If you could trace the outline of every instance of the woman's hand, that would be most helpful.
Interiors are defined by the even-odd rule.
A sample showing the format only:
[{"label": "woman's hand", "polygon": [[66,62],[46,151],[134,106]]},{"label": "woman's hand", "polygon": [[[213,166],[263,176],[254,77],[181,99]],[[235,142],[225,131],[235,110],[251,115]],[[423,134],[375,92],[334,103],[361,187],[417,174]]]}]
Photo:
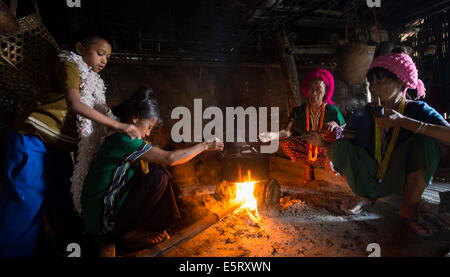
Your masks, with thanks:
[{"label": "woman's hand", "polygon": [[397,127],[401,127],[403,119],[405,118],[403,115],[394,110],[390,109],[385,109],[384,113],[386,114],[382,117],[375,118],[375,122],[382,128],[386,129],[387,128]]},{"label": "woman's hand", "polygon": [[136,138],[141,139],[142,137],[140,132],[135,125],[130,124],[120,123],[119,127],[117,129],[122,132],[125,133],[133,139]]},{"label": "woman's hand", "polygon": [[320,147],[324,147],[328,144],[327,143],[318,132],[312,131],[301,136],[301,139],[305,140],[311,143],[312,145]]},{"label": "woman's hand", "polygon": [[330,132],[334,130],[335,128],[340,127],[335,121],[332,121],[328,122],[325,124],[324,131],[330,131]]},{"label": "woman's hand", "polygon": [[269,142],[271,141],[279,138],[279,133],[277,132],[264,132],[259,134],[259,139],[264,143]]},{"label": "woman's hand", "polygon": [[211,141],[203,142],[204,148],[205,146],[205,151],[223,151],[224,147],[224,143],[218,140],[213,140],[215,141]]},{"label": "woman's hand", "polygon": [[291,132],[286,130],[282,130],[278,132],[264,132],[259,134],[259,138],[261,141],[261,142],[265,143],[278,139],[283,138],[287,138],[291,136]]}]

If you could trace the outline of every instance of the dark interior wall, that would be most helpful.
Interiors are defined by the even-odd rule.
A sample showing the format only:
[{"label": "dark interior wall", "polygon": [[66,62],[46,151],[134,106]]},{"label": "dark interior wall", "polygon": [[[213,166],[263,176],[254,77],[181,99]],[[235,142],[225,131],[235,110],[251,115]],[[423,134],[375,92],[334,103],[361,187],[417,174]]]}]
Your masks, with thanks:
[{"label": "dark interior wall", "polygon": [[[140,86],[147,86],[154,90],[161,109],[161,113],[165,123],[160,134],[156,139],[163,145],[169,144],[170,129],[177,120],[171,120],[170,115],[173,109],[178,106],[186,106],[193,112],[194,98],[200,98],[203,102],[203,110],[210,106],[218,106],[225,111],[225,107],[234,107],[241,106],[245,108],[250,106],[259,107],[280,107],[280,121],[282,125],[286,122],[290,108],[288,104],[290,92],[279,65],[241,64],[212,64],[190,63],[165,63],[148,65],[132,64],[110,64],[102,74],[108,86],[107,97],[109,105],[113,107],[126,99]],[[204,126],[210,120],[204,120]]]},{"label": "dark interior wall", "polygon": [[[159,64],[109,64],[102,74],[105,81],[108,85],[107,98],[109,105],[113,107],[128,98],[138,86],[147,86],[153,89],[160,104],[161,112],[164,122],[163,128],[155,131],[151,138],[152,143],[158,144],[167,150],[187,146],[183,143],[179,144],[173,143],[170,137],[171,126],[178,120],[170,120],[172,109],[178,106],[186,106],[193,112],[194,98],[200,98],[203,102],[203,110],[209,106],[217,106],[221,108],[241,106],[245,108],[250,106],[259,107],[279,107],[281,128],[286,123],[290,109],[289,105],[290,97],[290,92],[279,65],[245,64],[213,64],[191,63],[163,63]],[[204,153],[188,163],[170,168],[176,182],[182,187],[191,187],[201,185],[213,185],[220,181],[221,157],[216,153]],[[203,125],[210,121],[204,120]]]}]

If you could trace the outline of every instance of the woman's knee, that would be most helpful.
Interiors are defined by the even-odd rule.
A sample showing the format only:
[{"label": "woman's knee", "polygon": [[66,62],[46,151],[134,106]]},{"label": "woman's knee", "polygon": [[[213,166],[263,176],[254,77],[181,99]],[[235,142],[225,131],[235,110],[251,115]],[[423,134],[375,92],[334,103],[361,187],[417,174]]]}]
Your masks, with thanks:
[{"label": "woman's knee", "polygon": [[[433,164],[438,163],[443,153],[443,149],[441,144],[435,139],[427,136],[419,135],[415,135],[411,137],[406,145],[407,146],[406,153],[408,153],[407,163],[409,164],[409,168],[408,172],[412,172],[411,168],[415,170],[421,167],[431,166]],[[420,163],[417,166],[416,163]]]},{"label": "woman's knee", "polygon": [[150,186],[156,186],[161,189],[165,189],[172,182],[172,178],[168,172],[167,171],[167,170],[161,167],[155,167],[150,169],[150,172],[145,175],[144,176],[145,183]]}]

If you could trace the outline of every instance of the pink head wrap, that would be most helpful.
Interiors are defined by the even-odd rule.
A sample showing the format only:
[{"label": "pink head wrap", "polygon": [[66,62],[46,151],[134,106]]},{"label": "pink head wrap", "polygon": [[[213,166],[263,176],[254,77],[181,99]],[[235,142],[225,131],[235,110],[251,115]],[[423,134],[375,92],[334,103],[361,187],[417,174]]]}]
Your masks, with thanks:
[{"label": "pink head wrap", "polygon": [[405,83],[405,90],[402,92],[404,97],[409,88],[413,89],[417,89],[417,95],[416,99],[420,98],[425,96],[426,92],[425,87],[423,83],[418,77],[418,71],[415,64],[410,56],[406,54],[402,53],[393,53],[384,55],[375,58],[369,70],[378,67],[384,68],[395,74],[399,79]]},{"label": "pink head wrap", "polygon": [[334,79],[332,73],[325,69],[316,69],[312,71],[304,78],[304,79],[301,86],[301,91],[303,96],[307,97],[308,95],[308,87],[310,82],[314,79],[319,79],[323,81],[325,83],[326,87],[326,91],[323,100],[326,103],[330,104],[334,104],[332,100],[331,99],[333,95],[334,91]]}]

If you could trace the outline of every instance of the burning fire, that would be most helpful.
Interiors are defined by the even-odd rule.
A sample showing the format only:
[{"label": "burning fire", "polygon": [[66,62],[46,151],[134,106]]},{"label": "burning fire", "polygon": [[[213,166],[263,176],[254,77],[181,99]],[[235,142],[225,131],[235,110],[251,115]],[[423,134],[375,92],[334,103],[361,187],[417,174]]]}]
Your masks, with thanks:
[{"label": "burning fire", "polygon": [[251,177],[251,173],[249,169],[248,173],[247,178],[244,179],[244,182],[239,182],[235,183],[236,185],[236,197],[235,201],[239,203],[240,202],[244,202],[244,204],[240,207],[245,208],[257,212],[257,201],[255,197],[254,196],[254,189],[255,185],[257,182],[256,181],[252,181]]}]

